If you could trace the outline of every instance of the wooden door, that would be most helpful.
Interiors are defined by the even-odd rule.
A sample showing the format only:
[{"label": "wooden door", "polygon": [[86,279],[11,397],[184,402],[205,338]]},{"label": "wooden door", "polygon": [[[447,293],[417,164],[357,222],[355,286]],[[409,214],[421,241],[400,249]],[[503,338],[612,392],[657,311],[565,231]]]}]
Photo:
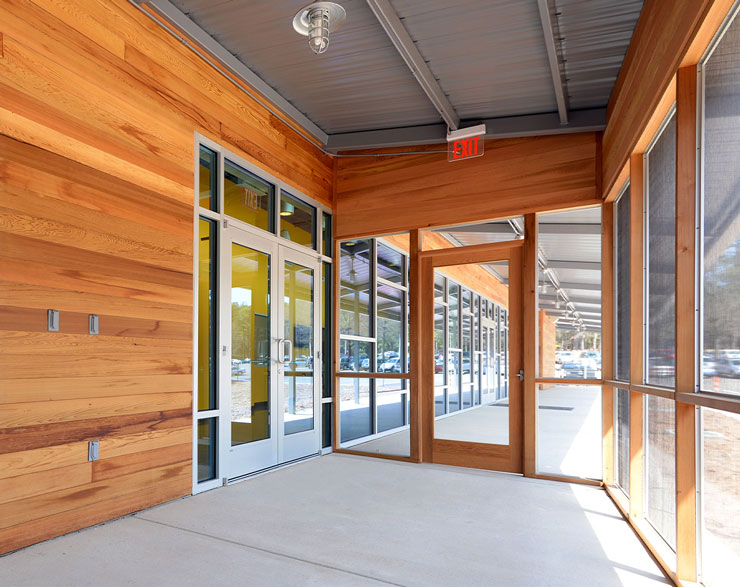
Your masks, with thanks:
[{"label": "wooden door", "polygon": [[[421,461],[517,473],[523,473],[523,383],[520,375],[523,371],[523,292],[522,288],[523,240],[510,242],[426,251],[419,253],[421,268],[421,317],[422,321],[420,394],[422,415],[421,438]],[[487,278],[495,280],[497,289],[506,293],[508,299],[487,300],[487,308],[477,316],[463,296],[469,291],[470,299],[483,298]],[[476,385],[483,385],[485,375],[489,385],[500,385],[497,393],[479,394],[483,400],[466,402],[467,398],[476,396]],[[439,348],[440,315],[444,315],[444,353]],[[451,288],[442,299],[439,293],[442,272],[447,274],[444,287]],[[491,324],[496,324],[496,345],[491,343]],[[496,267],[505,268],[505,278],[492,274]],[[479,336],[479,345],[471,344],[465,337]],[[440,380],[444,382],[444,393],[440,393]],[[483,343],[484,325],[488,343]],[[435,271],[438,275],[435,296]],[[445,376],[440,379],[440,365]],[[489,353],[483,361],[482,352]],[[439,409],[443,400],[445,410]]]}]

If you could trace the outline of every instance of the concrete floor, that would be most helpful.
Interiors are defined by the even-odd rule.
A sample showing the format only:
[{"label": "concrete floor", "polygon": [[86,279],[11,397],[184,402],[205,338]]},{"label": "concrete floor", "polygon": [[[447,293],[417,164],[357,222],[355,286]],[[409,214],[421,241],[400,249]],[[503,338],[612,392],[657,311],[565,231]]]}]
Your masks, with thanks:
[{"label": "concrete floor", "polygon": [[328,585],[561,586],[652,586],[668,584],[604,492],[596,488],[529,479],[504,474],[432,465],[421,465],[335,454],[298,464],[233,485],[176,501],[141,513],[22,550],[0,559],[0,586],[231,585]]},{"label": "concrete floor", "polygon": [[[539,391],[538,434],[538,473],[600,479],[602,469],[601,386],[555,386]],[[509,411],[505,399],[497,404],[488,404],[440,418],[435,421],[435,438],[504,445],[508,444],[508,425]],[[406,429],[399,432],[353,445],[350,449],[364,452],[400,456],[410,456],[410,432]]]}]

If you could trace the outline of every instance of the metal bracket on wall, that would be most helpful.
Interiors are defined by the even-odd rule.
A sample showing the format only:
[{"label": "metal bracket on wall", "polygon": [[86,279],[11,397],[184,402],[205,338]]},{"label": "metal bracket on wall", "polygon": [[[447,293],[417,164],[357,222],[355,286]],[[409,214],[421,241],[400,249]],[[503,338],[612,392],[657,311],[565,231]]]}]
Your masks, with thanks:
[{"label": "metal bracket on wall", "polygon": [[47,326],[49,332],[59,332],[59,310],[48,310],[47,315]]}]

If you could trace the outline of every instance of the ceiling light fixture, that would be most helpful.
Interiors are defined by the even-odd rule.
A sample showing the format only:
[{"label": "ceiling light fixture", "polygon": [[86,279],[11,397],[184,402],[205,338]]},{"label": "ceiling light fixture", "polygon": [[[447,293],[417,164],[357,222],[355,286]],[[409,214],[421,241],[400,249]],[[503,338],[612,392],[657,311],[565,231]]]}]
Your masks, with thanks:
[{"label": "ceiling light fixture", "polygon": [[281,210],[280,215],[284,217],[287,216],[291,216],[295,211],[294,205],[288,202],[284,201],[281,204]]},{"label": "ceiling light fixture", "polygon": [[334,2],[317,1],[301,9],[295,16],[293,22],[294,29],[300,34],[308,37],[310,49],[317,55],[325,52],[329,44],[329,33],[341,26],[347,16],[343,7]]}]

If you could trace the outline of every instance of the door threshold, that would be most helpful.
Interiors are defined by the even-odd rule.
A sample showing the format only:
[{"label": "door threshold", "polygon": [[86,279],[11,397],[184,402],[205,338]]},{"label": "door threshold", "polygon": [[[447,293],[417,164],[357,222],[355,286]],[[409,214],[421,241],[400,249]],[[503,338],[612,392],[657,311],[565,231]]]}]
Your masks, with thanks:
[{"label": "door threshold", "polygon": [[320,452],[317,452],[309,455],[281,463],[256,471],[231,478],[225,479],[224,485],[229,485],[253,478],[296,464],[322,456]]}]

